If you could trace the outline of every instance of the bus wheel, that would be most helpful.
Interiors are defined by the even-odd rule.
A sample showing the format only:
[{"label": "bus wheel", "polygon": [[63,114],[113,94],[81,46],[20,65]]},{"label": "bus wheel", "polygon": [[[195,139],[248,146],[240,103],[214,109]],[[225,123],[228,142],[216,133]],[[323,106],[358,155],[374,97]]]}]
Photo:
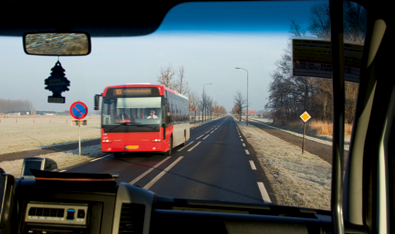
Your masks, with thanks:
[{"label": "bus wheel", "polygon": [[184,133],[183,143],[182,146],[185,146],[186,144],[186,137]]},{"label": "bus wheel", "polygon": [[122,154],[122,152],[113,152],[115,158],[117,158],[121,156]]},{"label": "bus wheel", "polygon": [[173,144],[173,140],[171,136],[170,143],[170,148],[166,153],[165,151],[165,156],[170,156],[172,152]]}]

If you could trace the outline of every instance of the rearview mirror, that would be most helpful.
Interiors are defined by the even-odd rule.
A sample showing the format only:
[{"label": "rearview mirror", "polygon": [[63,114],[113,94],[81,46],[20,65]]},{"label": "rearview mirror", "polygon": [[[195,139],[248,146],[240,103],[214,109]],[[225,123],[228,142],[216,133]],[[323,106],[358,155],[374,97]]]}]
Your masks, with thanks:
[{"label": "rearview mirror", "polygon": [[21,177],[28,178],[35,178],[30,170],[31,169],[33,169],[47,171],[58,171],[57,163],[53,160],[48,158],[34,157],[26,157],[28,158],[24,158],[22,166]]},{"label": "rearview mirror", "polygon": [[89,34],[85,33],[64,33],[44,32],[39,33],[28,33],[24,34],[23,38],[24,50],[26,54],[35,55],[60,56],[73,56],[86,55],[90,53],[91,49],[91,43]]},{"label": "rearview mirror", "polygon": [[99,110],[99,102],[100,96],[103,96],[100,94],[96,94],[94,100],[94,110]]}]

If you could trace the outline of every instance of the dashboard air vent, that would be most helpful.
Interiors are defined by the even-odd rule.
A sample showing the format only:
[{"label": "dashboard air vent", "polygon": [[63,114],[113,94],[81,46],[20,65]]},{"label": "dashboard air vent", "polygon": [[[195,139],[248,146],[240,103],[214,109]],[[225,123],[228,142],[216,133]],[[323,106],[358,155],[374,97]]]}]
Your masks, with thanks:
[{"label": "dashboard air vent", "polygon": [[122,204],[121,214],[119,226],[119,234],[140,234],[143,232],[143,228],[145,211],[145,205],[141,204],[124,204],[126,203]]}]

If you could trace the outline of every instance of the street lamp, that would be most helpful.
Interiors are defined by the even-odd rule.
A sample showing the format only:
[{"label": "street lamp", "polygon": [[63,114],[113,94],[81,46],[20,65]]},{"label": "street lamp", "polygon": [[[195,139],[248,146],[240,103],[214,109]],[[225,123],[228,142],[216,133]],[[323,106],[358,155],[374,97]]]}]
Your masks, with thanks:
[{"label": "street lamp", "polygon": [[248,127],[248,70],[245,69],[240,67],[236,67],[235,69],[242,69],[246,71],[247,73],[247,105],[246,120],[246,124]]},{"label": "street lamp", "polygon": [[[206,83],[208,84],[204,84],[203,87],[203,98],[205,97],[204,92],[204,86],[206,85],[210,85],[213,83]],[[206,114],[208,113],[204,112],[205,108],[205,101],[203,100],[203,113],[207,113]],[[202,117],[202,123],[203,121],[203,115]]]}]

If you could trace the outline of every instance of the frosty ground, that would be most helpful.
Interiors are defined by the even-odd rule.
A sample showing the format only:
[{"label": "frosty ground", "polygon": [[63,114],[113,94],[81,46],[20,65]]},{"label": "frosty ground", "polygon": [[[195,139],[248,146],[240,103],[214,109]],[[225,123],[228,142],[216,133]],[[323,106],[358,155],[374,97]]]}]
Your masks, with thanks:
[{"label": "frosty ground", "polygon": [[270,182],[277,200],[277,204],[281,205],[314,208],[326,210],[330,210],[331,174],[331,165],[317,156],[307,152],[302,154],[300,147],[290,144],[251,125],[246,126],[245,122],[237,122],[240,130],[246,138],[248,143],[253,147],[257,155],[257,158]]}]

